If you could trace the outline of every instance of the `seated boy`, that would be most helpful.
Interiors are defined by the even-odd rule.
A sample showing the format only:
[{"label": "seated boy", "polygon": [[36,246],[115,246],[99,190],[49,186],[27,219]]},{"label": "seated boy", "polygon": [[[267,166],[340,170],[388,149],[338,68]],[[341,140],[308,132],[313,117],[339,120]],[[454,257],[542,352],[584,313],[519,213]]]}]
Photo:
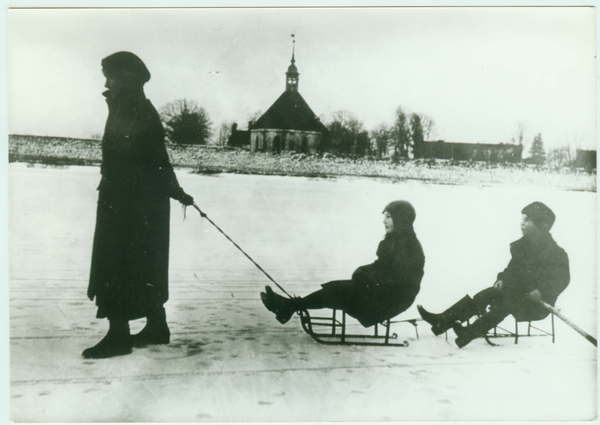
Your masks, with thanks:
[{"label": "seated boy", "polygon": [[[564,250],[557,245],[549,232],[555,220],[555,215],[547,206],[540,202],[535,202],[523,208],[521,228],[523,237],[510,245],[511,259],[505,270],[499,274],[493,286],[478,293],[472,299],[467,295],[441,314],[432,314],[419,305],[418,309],[422,318],[431,325],[434,334],[438,335],[453,327],[457,337],[455,342],[461,349],[476,338],[484,335],[511,314],[519,321],[540,320],[546,317],[549,313],[538,301],[542,300],[553,306],[559,295],[568,286],[570,279],[568,256]],[[464,327],[460,324],[476,315],[482,315],[473,323]],[[486,312],[488,305],[491,309]]]}]

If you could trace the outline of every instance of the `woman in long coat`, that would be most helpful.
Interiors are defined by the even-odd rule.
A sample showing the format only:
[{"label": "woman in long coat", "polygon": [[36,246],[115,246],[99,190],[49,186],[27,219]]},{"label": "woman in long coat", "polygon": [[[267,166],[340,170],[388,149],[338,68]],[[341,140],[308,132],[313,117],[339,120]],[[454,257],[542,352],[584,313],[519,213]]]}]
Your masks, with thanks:
[{"label": "woman in long coat", "polygon": [[[163,305],[168,300],[168,277],[170,197],[186,205],[193,205],[193,198],[185,193],[179,185],[168,157],[164,142],[164,132],[158,113],[144,94],[143,86],[150,78],[150,74],[142,60],[130,52],[118,52],[101,60],[108,90],[103,93],[108,105],[109,113],[102,142],[101,182],[98,188],[99,194],[88,294],[89,300],[96,300],[98,318],[108,318],[110,324],[108,334],[96,345],[83,351],[82,355],[87,358],[102,358],[131,353],[133,346],[168,343],[170,336]],[[137,335],[130,336],[128,321],[147,317],[146,327]]]},{"label": "woman in long coat", "polygon": [[359,267],[353,274],[351,280],[338,280],[323,284],[321,289],[305,297],[289,299],[274,293],[270,287],[266,286],[266,292],[261,293],[261,298],[265,306],[276,315],[276,319],[281,323],[286,323],[296,311],[325,308],[340,309],[358,320],[363,326],[368,327],[393,317],[408,309],[413,303],[420,289],[420,285],[424,272],[425,258],[422,247],[416,236],[413,227],[416,214],[412,205],[406,201],[394,201],[386,206],[383,212],[383,221],[386,232],[385,238],[378,244],[377,259],[374,263]]}]

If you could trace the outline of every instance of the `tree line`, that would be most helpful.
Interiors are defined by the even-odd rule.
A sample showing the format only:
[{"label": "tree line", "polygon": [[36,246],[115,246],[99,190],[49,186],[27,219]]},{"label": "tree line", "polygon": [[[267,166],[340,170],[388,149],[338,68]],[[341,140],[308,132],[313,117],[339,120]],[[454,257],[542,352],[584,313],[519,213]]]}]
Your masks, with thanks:
[{"label": "tree line", "polygon": [[[370,132],[364,129],[364,125],[353,113],[343,110],[333,113],[330,121],[325,123],[329,132],[324,136],[320,147],[321,151],[342,155],[359,156],[372,155],[380,157],[408,158],[410,153],[414,153],[415,147],[435,134],[435,123],[433,118],[424,114],[414,113],[409,113],[399,106],[395,112],[395,119],[393,125],[381,124]],[[160,115],[164,125],[167,139],[172,143],[181,144],[208,144],[210,139],[213,134],[211,128],[212,124],[208,112],[193,100],[181,99],[166,104],[160,110]],[[221,124],[219,131],[219,141],[223,144],[230,134],[233,123],[226,122]],[[250,117],[249,121],[254,121],[260,117],[261,113],[257,112]]]},{"label": "tree line", "polygon": [[[395,160],[417,156],[422,142],[429,141],[436,136],[436,128],[434,119],[426,114],[411,112],[400,105],[395,111],[393,122],[380,124],[371,131],[366,130],[363,123],[351,112],[343,110],[333,113],[330,120],[323,120],[328,130],[320,145],[320,151],[332,153],[337,155],[358,157],[371,156]],[[213,135],[212,124],[208,112],[193,100],[179,99],[164,105],[159,112],[165,128],[166,137],[170,142],[178,144],[208,144]],[[529,145],[529,157],[523,161],[538,165],[546,164],[557,167],[574,166],[576,161],[576,147],[580,144],[581,135],[573,140],[568,139],[565,144],[546,153],[541,133],[537,133],[531,140],[526,135],[526,124],[521,120],[512,135],[510,142],[523,147],[524,152]],[[218,141],[219,145],[225,145],[235,124],[230,122],[223,122],[219,128]],[[263,114],[259,110],[249,117],[249,122],[255,121]]]},{"label": "tree line", "polygon": [[562,146],[550,149],[546,152],[541,133],[534,134],[533,138],[527,137],[527,124],[523,121],[519,121],[516,126],[511,139],[512,143],[522,146],[524,151],[528,149],[529,157],[525,158],[524,162],[537,165],[548,165],[555,168],[566,167],[573,167],[577,166],[577,151],[584,138],[582,134],[566,137]]},{"label": "tree line", "polygon": [[371,155],[381,158],[389,156],[394,159],[407,158],[417,153],[421,143],[431,139],[435,134],[435,122],[430,116],[419,113],[409,113],[404,107],[398,107],[395,112],[393,124],[382,123],[370,132],[365,130],[362,122],[353,114],[347,111],[340,111],[332,114],[332,121],[327,124],[328,132],[324,139],[322,150],[342,155],[361,156]]}]

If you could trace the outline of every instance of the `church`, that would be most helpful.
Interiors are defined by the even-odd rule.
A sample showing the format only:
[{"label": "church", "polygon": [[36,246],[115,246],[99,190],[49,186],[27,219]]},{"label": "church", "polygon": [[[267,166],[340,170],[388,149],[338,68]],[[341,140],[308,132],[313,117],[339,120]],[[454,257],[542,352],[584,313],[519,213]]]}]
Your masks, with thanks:
[{"label": "church", "polygon": [[299,73],[295,63],[294,52],[293,48],[291,63],[286,73],[286,89],[282,94],[264,114],[249,127],[250,135],[250,150],[254,151],[278,153],[284,150],[310,153],[318,151],[323,135],[327,133],[327,129],[311,109],[298,91]]}]

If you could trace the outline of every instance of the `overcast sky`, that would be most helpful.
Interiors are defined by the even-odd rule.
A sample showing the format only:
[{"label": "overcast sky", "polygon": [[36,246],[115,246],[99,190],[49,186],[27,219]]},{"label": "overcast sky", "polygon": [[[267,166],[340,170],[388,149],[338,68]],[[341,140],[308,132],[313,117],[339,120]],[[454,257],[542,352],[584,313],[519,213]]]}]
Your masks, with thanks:
[{"label": "overcast sky", "polygon": [[437,139],[455,142],[509,143],[519,121],[524,122],[528,139],[540,132],[547,149],[576,140],[582,148],[595,149],[596,90],[595,85],[595,16],[592,7],[563,8],[536,7],[532,8],[374,8],[264,9],[10,10],[8,14],[9,133],[87,138],[103,131],[108,109],[101,95],[105,87],[100,65],[101,58],[120,50],[132,51],[142,58],[152,75],[145,92],[157,109],[174,99],[191,98],[207,110],[216,128],[222,121],[236,121],[244,128],[250,114],[267,109],[285,89],[285,74],[291,58],[293,32],[296,36],[296,64],[300,73],[299,90],[314,112],[327,122],[335,111],[346,110],[355,114],[369,131],[381,123],[392,124],[395,108],[427,114],[436,121]]}]

